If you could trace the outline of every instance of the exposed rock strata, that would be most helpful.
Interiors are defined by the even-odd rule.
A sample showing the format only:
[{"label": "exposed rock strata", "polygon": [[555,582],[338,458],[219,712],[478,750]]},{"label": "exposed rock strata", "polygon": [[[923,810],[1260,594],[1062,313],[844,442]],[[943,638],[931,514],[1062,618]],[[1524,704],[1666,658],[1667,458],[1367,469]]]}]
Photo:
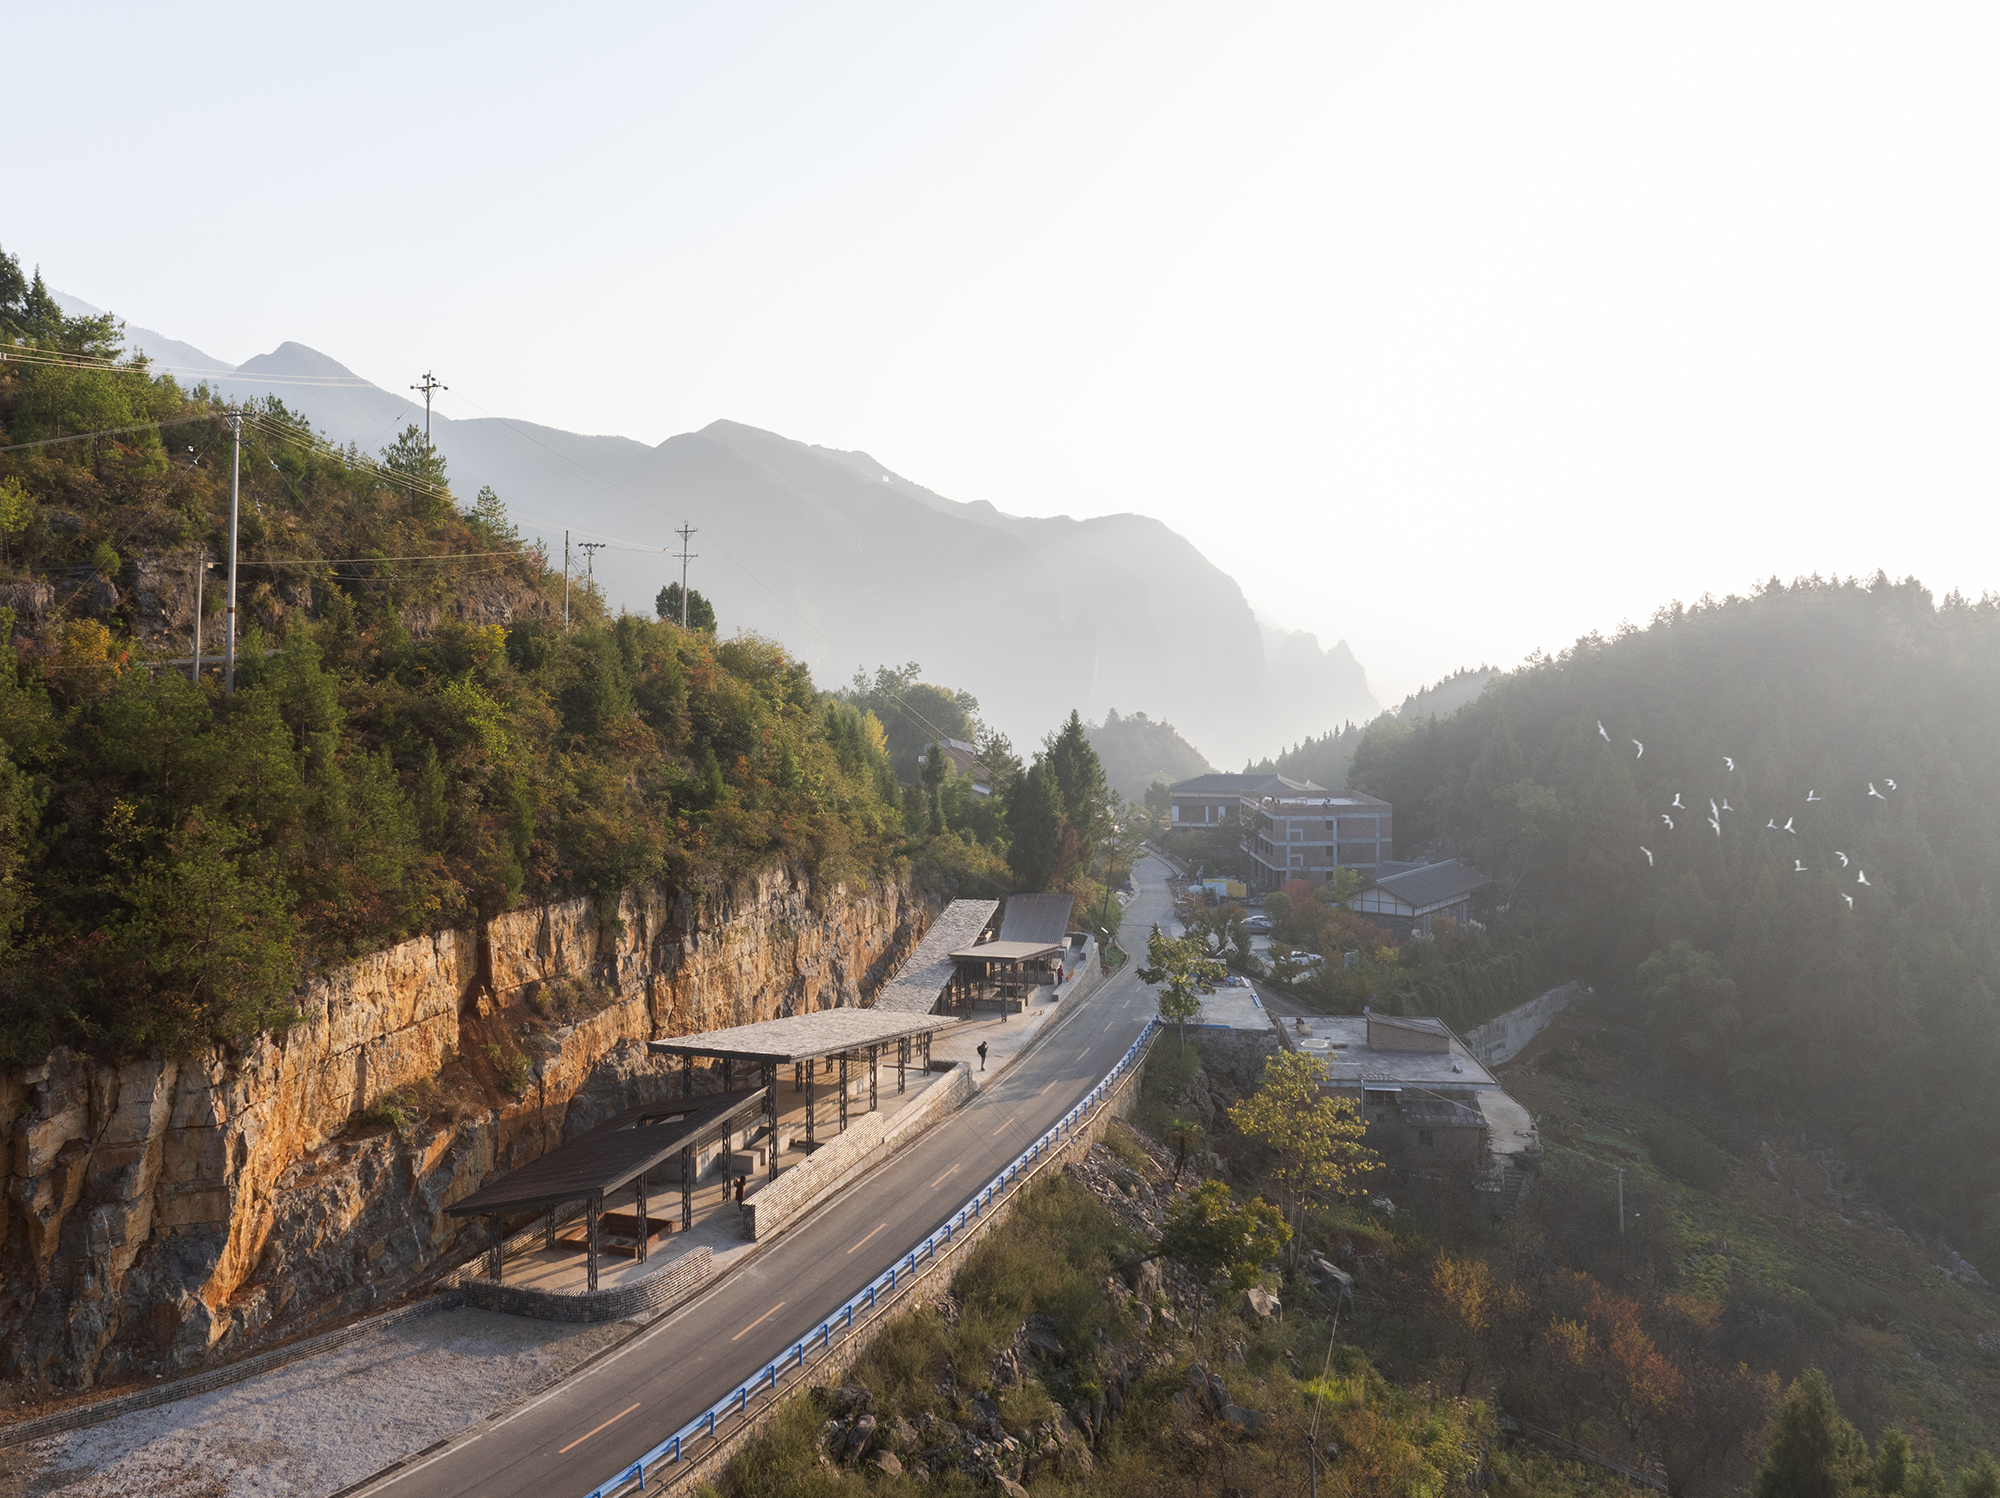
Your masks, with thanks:
[{"label": "exposed rock strata", "polygon": [[190,1368],[257,1341],[394,1296],[451,1255],[462,1226],[444,1210],[500,1170],[521,1164],[635,1101],[665,1095],[670,1078],[643,1047],[647,1039],[860,1001],[919,932],[928,913],[904,886],[823,890],[780,870],[706,899],[649,889],[606,904],[580,900],[513,912],[478,930],[438,932],[326,971],[303,986],[289,1030],[189,1060],[103,1065],[63,1051],[0,1083],[0,1379],[68,1387]]}]

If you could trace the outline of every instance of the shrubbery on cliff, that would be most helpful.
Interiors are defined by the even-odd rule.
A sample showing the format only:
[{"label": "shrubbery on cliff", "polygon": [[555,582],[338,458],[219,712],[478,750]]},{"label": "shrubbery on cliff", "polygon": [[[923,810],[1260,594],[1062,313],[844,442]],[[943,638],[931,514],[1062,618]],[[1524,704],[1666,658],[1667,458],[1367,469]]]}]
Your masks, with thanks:
[{"label": "shrubbery on cliff", "polygon": [[[0,1064],[20,1064],[63,1042],[111,1055],[184,1050],[280,1024],[303,967],[544,897],[725,877],[784,856],[831,878],[887,867],[901,849],[901,810],[879,723],[815,689],[805,668],[773,643],[606,615],[587,587],[572,593],[573,629],[561,628],[561,578],[515,537],[493,495],[462,511],[414,430],[374,464],[323,450],[273,401],[244,423],[238,692],[226,698],[213,668],[191,682],[188,657],[194,550],[225,556],[231,441],[216,403],[136,364],[106,365],[119,340],[110,319],[67,319],[0,255],[0,333],[33,358],[0,370],[0,740]],[[220,651],[220,578],[204,590],[206,656]]]}]

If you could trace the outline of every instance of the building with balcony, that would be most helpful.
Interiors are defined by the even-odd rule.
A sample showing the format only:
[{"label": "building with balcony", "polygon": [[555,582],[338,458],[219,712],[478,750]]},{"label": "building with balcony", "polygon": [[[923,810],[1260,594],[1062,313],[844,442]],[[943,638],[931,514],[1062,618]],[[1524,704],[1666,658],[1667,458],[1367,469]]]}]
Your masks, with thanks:
[{"label": "building with balcony", "polygon": [[1370,877],[1393,854],[1392,804],[1356,791],[1333,791],[1277,778],[1280,784],[1240,796],[1244,849],[1252,861],[1253,885],[1262,890],[1278,889],[1293,878],[1316,885],[1324,884],[1336,868],[1349,868]]}]

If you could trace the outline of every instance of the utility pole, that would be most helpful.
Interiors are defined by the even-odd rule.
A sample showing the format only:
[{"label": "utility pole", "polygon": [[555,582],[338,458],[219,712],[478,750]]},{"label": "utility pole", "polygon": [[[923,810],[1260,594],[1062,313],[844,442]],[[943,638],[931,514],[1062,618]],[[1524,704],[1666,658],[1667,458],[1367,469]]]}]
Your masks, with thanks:
[{"label": "utility pole", "polygon": [[195,554],[195,575],[194,610],[192,628],[192,658],[191,679],[199,687],[201,669],[203,584],[206,565],[205,548],[197,546]]},{"label": "utility pole", "polygon": [[698,555],[687,550],[690,537],[698,532],[698,528],[691,527],[685,523],[676,532],[682,539],[682,549],[676,553],[671,553],[682,561],[683,567],[680,626],[684,629],[688,627],[689,612],[688,605],[688,561]]},{"label": "utility pole", "polygon": [[238,530],[240,485],[241,416],[232,414],[231,421],[233,440],[226,617],[226,634],[224,652],[224,694],[233,694],[237,635]]},{"label": "utility pole", "polygon": [[566,528],[565,533],[564,566],[563,626],[566,633],[569,627],[570,597],[570,533]]},{"label": "utility pole", "polygon": [[586,552],[586,558],[587,578],[594,582],[594,552],[604,547],[607,543],[599,542],[578,543],[578,547]]},{"label": "utility pole", "polygon": [[439,382],[431,372],[426,371],[420,383],[409,388],[415,391],[420,391],[424,394],[426,411],[425,436],[427,448],[431,447],[431,413],[432,395],[433,391],[448,390],[449,386]]}]

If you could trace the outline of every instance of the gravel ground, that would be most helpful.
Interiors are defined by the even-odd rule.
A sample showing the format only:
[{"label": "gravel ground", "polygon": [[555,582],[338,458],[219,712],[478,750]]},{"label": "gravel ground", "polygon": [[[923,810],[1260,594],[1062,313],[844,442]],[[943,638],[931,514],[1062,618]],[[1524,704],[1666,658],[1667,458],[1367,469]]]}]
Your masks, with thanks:
[{"label": "gravel ground", "polygon": [[208,1394],[0,1452],[0,1498],[61,1493],[64,1498],[106,1498],[141,1493],[168,1498],[228,1498],[331,1494],[511,1403],[634,1330],[625,1323],[577,1327],[461,1308],[397,1324],[352,1346]]}]

